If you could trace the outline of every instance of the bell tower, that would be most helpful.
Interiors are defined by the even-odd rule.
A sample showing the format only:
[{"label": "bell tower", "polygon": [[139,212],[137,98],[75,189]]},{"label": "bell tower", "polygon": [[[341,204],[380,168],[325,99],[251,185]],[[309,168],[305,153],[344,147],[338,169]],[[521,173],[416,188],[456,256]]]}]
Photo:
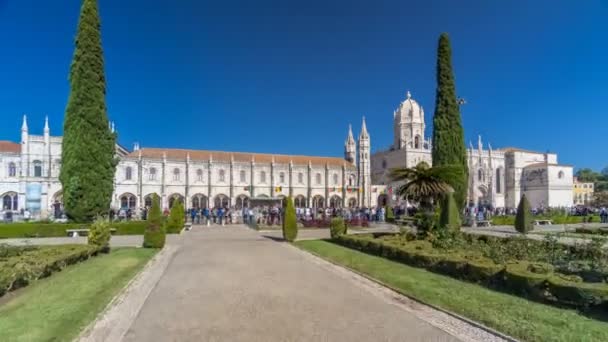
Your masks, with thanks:
[{"label": "bell tower", "polygon": [[345,153],[344,157],[346,161],[350,162],[351,164],[355,164],[356,162],[356,145],[354,137],[352,131],[352,127],[349,123],[349,129],[347,138],[345,142]]},{"label": "bell tower", "polygon": [[358,191],[360,207],[369,207],[371,203],[371,185],[370,150],[370,138],[366,126],[365,117],[363,117],[362,126],[358,141],[359,145],[359,153],[358,172],[359,178],[358,182],[359,192]]}]

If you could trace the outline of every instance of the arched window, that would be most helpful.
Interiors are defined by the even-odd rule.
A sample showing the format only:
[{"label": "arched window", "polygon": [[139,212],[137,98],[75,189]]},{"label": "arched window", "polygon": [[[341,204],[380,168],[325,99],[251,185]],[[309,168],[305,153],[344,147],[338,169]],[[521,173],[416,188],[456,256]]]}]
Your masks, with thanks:
[{"label": "arched window", "polygon": [[126,193],[120,197],[120,204],[121,202],[120,208],[123,209],[135,209],[136,207],[136,200],[137,200],[135,195]]},{"label": "arched window", "polygon": [[9,177],[16,177],[16,167],[15,163],[11,162],[8,167],[8,173]]},{"label": "arched window", "polygon": [[284,172],[280,172],[279,175],[279,183],[284,184],[285,182],[285,174]]},{"label": "arched window", "polygon": [[420,149],[420,138],[419,136],[415,136],[414,143],[414,148],[418,149],[419,147]]},{"label": "arched window", "polygon": [[352,187],[353,185],[354,187],[355,181],[355,175],[351,174],[349,177],[348,185]]},{"label": "arched window", "polygon": [[203,171],[202,169],[198,169],[197,172],[197,181],[202,182],[203,180]]},{"label": "arched window", "polygon": [[132,168],[130,167],[126,167],[125,172],[125,179],[127,180],[131,180],[132,178]]},{"label": "arched window", "polygon": [[479,169],[478,172],[478,181],[482,182],[483,180],[483,173],[481,169]]},{"label": "arched window", "polygon": [[[150,194],[149,194],[144,197],[144,204],[146,208],[151,208],[153,199],[155,195],[154,193]],[[159,200],[160,202],[160,197]],[[159,204],[160,206],[160,203]]]},{"label": "arched window", "polygon": [[2,205],[3,210],[11,210],[15,211],[18,210],[18,194],[14,192],[10,192],[5,194],[2,196]]},{"label": "arched window", "polygon": [[151,181],[155,181],[156,179],[156,168],[153,167],[149,169],[149,180]]},{"label": "arched window", "polygon": [[260,174],[260,183],[265,183],[266,181],[266,173],[265,171],[261,171]]},{"label": "arched window", "polygon": [[559,171],[558,176],[559,179],[562,179],[564,177],[564,173],[563,171]]},{"label": "arched window", "polygon": [[496,193],[501,193],[501,169],[499,168],[497,169],[496,170]]},{"label": "arched window", "polygon": [[173,173],[173,180],[175,181],[179,181],[180,179],[180,169],[178,168],[174,168]]},{"label": "arched window", "polygon": [[34,177],[42,177],[42,162],[37,160],[33,162],[34,166]]},{"label": "arched window", "polygon": [[298,183],[300,184],[304,184],[304,180],[303,176],[304,177],[303,173],[298,173]]},{"label": "arched window", "polygon": [[240,182],[242,183],[246,183],[246,172],[243,170],[241,170],[239,174]]},{"label": "arched window", "polygon": [[322,181],[321,174],[319,173],[317,173],[315,177],[315,180],[317,185],[321,185]]},{"label": "arched window", "polygon": [[333,185],[338,185],[339,183],[339,178],[338,174],[333,174]]},{"label": "arched window", "polygon": [[225,170],[221,169],[219,171],[219,182],[225,182]]},{"label": "arched window", "polygon": [[385,169],[387,168],[387,162],[385,158],[382,162],[382,168]]}]

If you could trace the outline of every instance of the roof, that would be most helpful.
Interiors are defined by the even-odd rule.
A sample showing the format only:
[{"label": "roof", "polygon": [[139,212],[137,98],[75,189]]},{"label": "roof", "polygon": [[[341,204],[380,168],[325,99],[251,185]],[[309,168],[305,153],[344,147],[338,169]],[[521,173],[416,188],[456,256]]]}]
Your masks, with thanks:
[{"label": "roof", "polygon": [[[513,147],[506,147],[504,148],[500,148],[499,150],[506,152],[522,152],[538,154],[546,154],[543,152],[541,152],[529,150]],[[553,153],[548,153],[551,154]]]},{"label": "roof", "polygon": [[524,168],[532,167],[551,166],[568,167],[572,167],[572,165],[568,165],[552,163],[540,162],[536,163],[535,163],[525,166]]},{"label": "roof", "polygon": [[214,151],[202,150],[174,149],[154,148],[143,148],[129,153],[127,157],[135,158],[139,157],[140,151],[143,158],[160,159],[166,154],[167,159],[178,160],[185,160],[189,154],[191,160],[202,160],[206,161],[210,159],[214,161],[230,161],[233,159],[237,162],[251,162],[252,160],[257,163],[271,163],[274,157],[274,163],[287,164],[290,162],[301,165],[310,163],[314,165],[322,165],[354,167],[355,166],[342,158],[330,157],[270,154],[239,152]]},{"label": "roof", "polygon": [[21,145],[19,143],[15,143],[10,141],[0,141],[0,152],[19,153],[20,153],[21,149]]}]

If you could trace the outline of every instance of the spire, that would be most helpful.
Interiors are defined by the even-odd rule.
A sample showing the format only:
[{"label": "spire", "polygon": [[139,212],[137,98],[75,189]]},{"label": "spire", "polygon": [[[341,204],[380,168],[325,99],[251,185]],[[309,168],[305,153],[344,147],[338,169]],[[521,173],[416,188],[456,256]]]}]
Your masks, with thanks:
[{"label": "spire", "polygon": [[348,136],[347,137],[346,144],[354,144],[355,142],[354,137],[352,131],[352,126],[353,125],[349,124]]},{"label": "spire", "polygon": [[481,135],[478,135],[478,148],[480,151],[483,150],[483,147]]},{"label": "spire", "polygon": [[365,117],[363,117],[362,124],[361,132],[359,137],[360,141],[362,139],[369,139],[369,135],[367,131]]},{"label": "spire", "polygon": [[407,99],[411,99],[411,92],[408,90],[406,94]]},{"label": "spire", "polygon": [[23,117],[23,121],[21,129],[22,131],[26,132],[28,131],[27,118],[26,114],[24,114]]},{"label": "spire", "polygon": [[50,132],[50,131],[48,119],[48,115],[45,116],[44,133],[47,134]]},{"label": "spire", "polygon": [[115,133],[115,124],[112,120],[111,124],[110,129],[112,133]]}]

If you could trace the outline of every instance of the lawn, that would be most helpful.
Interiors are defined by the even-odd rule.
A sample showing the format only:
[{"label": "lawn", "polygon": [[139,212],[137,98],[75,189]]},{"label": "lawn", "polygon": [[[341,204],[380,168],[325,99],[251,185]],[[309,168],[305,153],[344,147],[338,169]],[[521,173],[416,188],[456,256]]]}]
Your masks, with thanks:
[{"label": "lawn", "polygon": [[408,296],[448,310],[484,324],[497,330],[525,341],[608,341],[608,324],[605,316],[603,321],[589,318],[573,310],[558,308],[534,302],[518,297],[491,290],[484,287],[402,264],[379,257],[370,255],[325,241],[316,240],[294,242],[297,246],[330,261],[370,276]]},{"label": "lawn", "polygon": [[105,307],[111,300],[146,263],[157,251],[150,249],[123,248],[114,250],[109,254],[96,257],[65,269],[44,279],[35,282],[27,287],[6,296],[0,300],[0,341],[72,341]]}]

